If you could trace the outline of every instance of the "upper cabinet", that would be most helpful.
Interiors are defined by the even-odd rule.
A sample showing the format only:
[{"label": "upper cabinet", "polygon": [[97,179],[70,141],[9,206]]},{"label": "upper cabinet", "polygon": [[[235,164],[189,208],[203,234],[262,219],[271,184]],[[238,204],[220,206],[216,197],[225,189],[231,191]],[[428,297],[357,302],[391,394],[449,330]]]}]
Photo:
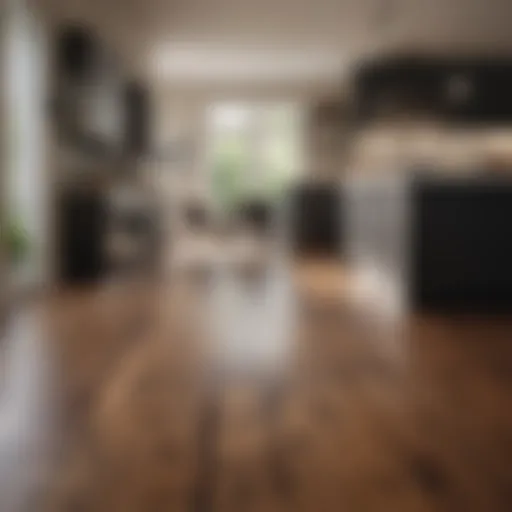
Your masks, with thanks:
[{"label": "upper cabinet", "polygon": [[120,63],[114,54],[92,30],[80,24],[69,24],[61,27],[56,34],[55,55],[55,80],[54,101],[57,132],[63,145],[75,151],[99,158],[132,158],[146,155],[149,150],[149,93],[143,84],[123,76]]},{"label": "upper cabinet", "polygon": [[60,27],[57,33],[55,50],[56,54],[56,61],[58,80],[69,82],[80,82],[90,79],[101,70],[102,50],[99,40],[92,31],[79,24],[71,24]]},{"label": "upper cabinet", "polygon": [[125,118],[124,139],[124,145],[129,155],[138,156],[145,156],[149,154],[151,150],[151,122],[152,118],[151,113],[150,95],[147,87],[142,83],[135,81],[129,81],[124,86],[123,94]]},{"label": "upper cabinet", "polygon": [[512,124],[512,59],[451,59],[419,57],[402,57],[371,62],[361,66],[356,75],[355,86],[359,115],[362,120],[405,117],[412,118],[431,117],[453,122],[503,124]]}]

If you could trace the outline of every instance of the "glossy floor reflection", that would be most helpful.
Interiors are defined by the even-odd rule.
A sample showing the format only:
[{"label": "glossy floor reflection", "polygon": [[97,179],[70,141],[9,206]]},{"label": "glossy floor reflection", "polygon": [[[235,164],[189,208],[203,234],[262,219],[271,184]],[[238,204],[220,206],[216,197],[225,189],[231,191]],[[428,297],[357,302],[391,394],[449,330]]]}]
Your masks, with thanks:
[{"label": "glossy floor reflection", "polygon": [[51,470],[51,452],[56,431],[57,397],[55,384],[54,361],[50,352],[52,347],[45,338],[39,315],[33,311],[16,313],[8,326],[2,350],[2,372],[0,402],[0,508],[6,512],[24,510],[30,507],[35,495],[45,484],[45,479]]},{"label": "glossy floor reflection", "polygon": [[[37,480],[30,475],[35,465],[10,452],[12,441],[2,442],[2,510],[69,511],[305,511],[509,511],[512,485],[512,322],[504,319],[408,318],[398,325],[353,306],[344,287],[346,278],[341,267],[320,263],[278,268],[218,269],[179,273],[166,284],[111,284],[95,290],[61,292],[38,307],[41,337],[24,337],[4,353],[4,370],[2,440],[14,439],[31,448],[27,452],[39,461]],[[20,499],[7,503],[3,489],[18,486]],[[26,430],[13,427],[25,423]]]}]

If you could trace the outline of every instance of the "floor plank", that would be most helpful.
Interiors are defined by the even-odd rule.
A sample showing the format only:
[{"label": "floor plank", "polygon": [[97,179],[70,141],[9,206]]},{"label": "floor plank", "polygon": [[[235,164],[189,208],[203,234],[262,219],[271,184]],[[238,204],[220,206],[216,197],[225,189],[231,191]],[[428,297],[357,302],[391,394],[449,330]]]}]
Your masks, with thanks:
[{"label": "floor plank", "polygon": [[54,447],[37,488],[18,510],[69,511],[237,511],[395,511],[510,511],[512,480],[512,321],[504,319],[429,317],[408,317],[386,321],[350,301],[347,272],[337,264],[302,262],[294,267],[262,268],[249,272],[222,267],[198,274],[178,274],[168,283],[114,283],[94,289],[56,293],[37,307],[44,359],[53,373],[37,387],[39,393],[47,386],[53,407],[30,420],[33,427],[53,410],[52,442],[42,438],[36,442]]}]

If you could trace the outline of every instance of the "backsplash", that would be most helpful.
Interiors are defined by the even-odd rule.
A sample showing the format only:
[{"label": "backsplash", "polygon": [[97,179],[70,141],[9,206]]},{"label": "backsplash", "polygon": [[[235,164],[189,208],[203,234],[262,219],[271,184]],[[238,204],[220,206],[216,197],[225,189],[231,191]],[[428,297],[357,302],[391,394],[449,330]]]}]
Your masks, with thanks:
[{"label": "backsplash", "polygon": [[401,172],[420,167],[442,172],[480,172],[495,167],[512,170],[512,128],[502,128],[484,127],[467,129],[462,127],[449,127],[435,124],[419,125],[405,123],[399,126],[386,125],[366,129],[355,137],[350,160],[350,172],[378,173]]}]

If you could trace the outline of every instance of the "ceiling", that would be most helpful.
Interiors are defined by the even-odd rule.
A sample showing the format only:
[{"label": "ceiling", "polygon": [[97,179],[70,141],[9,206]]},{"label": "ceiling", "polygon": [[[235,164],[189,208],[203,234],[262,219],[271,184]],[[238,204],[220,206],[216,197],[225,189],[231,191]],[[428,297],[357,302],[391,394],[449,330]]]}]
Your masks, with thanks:
[{"label": "ceiling", "polygon": [[267,81],[326,79],[340,76],[345,68],[363,54],[392,48],[438,50],[451,48],[471,50],[501,49],[512,50],[512,39],[508,24],[512,11],[512,3],[508,0],[213,0],[38,0],[39,4],[52,20],[77,19],[92,24],[121,55],[127,66],[159,80],[180,82]]}]

